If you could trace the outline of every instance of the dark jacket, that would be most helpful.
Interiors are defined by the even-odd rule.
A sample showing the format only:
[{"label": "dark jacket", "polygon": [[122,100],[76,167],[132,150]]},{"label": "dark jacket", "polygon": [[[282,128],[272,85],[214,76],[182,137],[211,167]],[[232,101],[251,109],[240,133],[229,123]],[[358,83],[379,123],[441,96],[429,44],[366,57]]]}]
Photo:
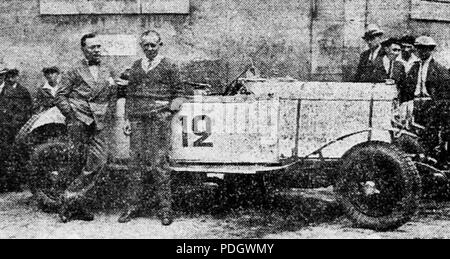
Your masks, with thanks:
[{"label": "dark jacket", "polygon": [[15,136],[20,129],[27,121],[31,117],[32,107],[32,99],[30,94],[27,89],[19,84],[14,88],[11,86],[5,86],[0,95],[0,136],[2,143],[13,144]]},{"label": "dark jacket", "polygon": [[399,61],[394,61],[393,64],[392,75],[387,72],[384,66],[384,64],[383,60],[384,56],[376,59],[374,63],[373,70],[371,74],[372,75],[368,75],[368,79],[372,82],[377,83],[385,82],[387,79],[391,79],[395,81],[398,86],[403,85],[406,78],[406,74],[404,65]]},{"label": "dark jacket", "polygon": [[72,119],[76,119],[87,125],[90,125],[95,122],[98,130],[100,130],[104,128],[114,114],[114,111],[117,98],[117,85],[113,82],[114,75],[109,68],[103,65],[99,66],[99,73],[98,80],[95,81],[90,71],[86,60],[81,60],[69,71],[63,74],[60,86],[55,97],[56,101],[56,105],[67,118]]},{"label": "dark jacket", "polygon": [[371,50],[367,50],[363,52],[360,56],[359,64],[358,65],[354,80],[356,82],[371,82],[372,75],[371,77],[371,75],[374,69],[374,64],[376,60],[384,55],[384,52],[382,47],[378,53],[377,57],[375,57],[374,61],[370,61],[369,58],[370,58]]},{"label": "dark jacket", "polygon": [[[426,88],[432,99],[437,101],[439,100],[450,99],[450,75],[448,70],[433,59],[430,62],[427,75],[427,79],[425,83]],[[405,87],[400,90],[400,93],[402,101],[409,101],[414,99],[414,96],[417,85],[420,66],[419,61],[413,65],[406,78]]]},{"label": "dark jacket", "polygon": [[151,70],[146,73],[142,67],[142,59],[135,62],[132,67],[130,73],[130,82],[127,91],[127,99],[126,106],[127,114],[147,114],[155,108],[155,101],[161,101],[170,102],[174,99],[184,94],[183,88],[181,85],[180,75],[177,67],[173,62],[166,58],[163,58],[157,67]]}]

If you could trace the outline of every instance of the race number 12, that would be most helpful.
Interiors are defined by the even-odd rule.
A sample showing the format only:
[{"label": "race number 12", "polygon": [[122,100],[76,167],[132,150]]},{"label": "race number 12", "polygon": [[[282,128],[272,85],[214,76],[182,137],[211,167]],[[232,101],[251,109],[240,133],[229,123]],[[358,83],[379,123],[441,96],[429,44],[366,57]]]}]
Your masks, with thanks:
[{"label": "race number 12", "polygon": [[[193,143],[193,147],[213,147],[213,143],[207,142],[206,141],[211,135],[211,123],[212,125],[211,118],[205,115],[200,115],[193,118],[192,123],[192,130],[195,135],[200,137]],[[188,128],[188,120],[187,116],[182,116],[180,119],[182,123],[183,130],[182,131],[182,141],[183,147],[189,147]]]}]

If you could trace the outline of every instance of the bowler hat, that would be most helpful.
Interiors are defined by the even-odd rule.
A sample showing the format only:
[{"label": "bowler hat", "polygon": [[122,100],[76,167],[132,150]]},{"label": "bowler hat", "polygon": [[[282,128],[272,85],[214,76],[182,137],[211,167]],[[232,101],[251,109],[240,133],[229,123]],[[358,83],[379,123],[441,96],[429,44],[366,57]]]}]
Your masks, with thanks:
[{"label": "bowler hat", "polygon": [[377,25],[373,24],[371,24],[367,26],[366,31],[363,37],[361,38],[365,39],[369,39],[374,37],[383,35],[384,33],[384,31],[380,29]]}]

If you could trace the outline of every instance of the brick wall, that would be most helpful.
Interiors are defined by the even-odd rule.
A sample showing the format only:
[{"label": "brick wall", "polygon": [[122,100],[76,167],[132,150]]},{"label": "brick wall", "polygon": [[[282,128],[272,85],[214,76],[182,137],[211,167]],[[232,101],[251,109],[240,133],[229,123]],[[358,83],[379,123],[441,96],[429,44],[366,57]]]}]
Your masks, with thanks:
[{"label": "brick wall", "polygon": [[[398,36],[408,32],[419,34],[429,34],[435,37],[442,46],[438,52],[446,54],[449,48],[450,23],[443,21],[410,20],[411,0],[342,0],[338,1],[324,0],[256,0],[252,1],[232,0],[191,0],[191,10],[189,15],[113,15],[43,16],[39,14],[39,0],[2,0],[0,4],[1,11],[0,18],[0,55],[6,63],[14,63],[22,72],[21,81],[33,92],[42,79],[40,72],[43,66],[56,65],[65,68],[80,57],[79,40],[84,33],[95,31],[102,34],[125,34],[136,35],[147,28],[155,28],[161,32],[165,40],[165,54],[182,63],[186,75],[196,81],[210,81],[218,87],[237,76],[252,59],[265,77],[288,76],[303,80],[333,80],[337,81],[349,79],[354,71],[359,54],[366,46],[361,38],[366,23],[378,23],[390,35]],[[116,71],[121,71],[129,66],[138,57],[106,57],[106,62],[113,64]]]}]

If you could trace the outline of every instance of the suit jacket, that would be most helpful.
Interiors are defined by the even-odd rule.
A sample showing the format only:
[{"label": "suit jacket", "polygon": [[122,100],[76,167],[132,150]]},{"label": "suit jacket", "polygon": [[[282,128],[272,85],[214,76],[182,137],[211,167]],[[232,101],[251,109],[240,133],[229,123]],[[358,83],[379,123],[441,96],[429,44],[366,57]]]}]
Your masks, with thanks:
[{"label": "suit jacket", "polygon": [[367,75],[367,78],[371,81],[369,82],[379,83],[384,82],[388,79],[393,79],[399,87],[404,84],[404,82],[406,78],[406,74],[404,65],[399,61],[393,61],[392,78],[391,75],[385,69],[383,60],[384,56],[381,57],[379,57],[374,61],[373,70],[371,74],[372,75]]},{"label": "suit jacket", "polygon": [[354,80],[356,82],[371,82],[371,75],[373,71],[374,67],[374,64],[377,59],[385,55],[384,54],[383,48],[381,48],[374,60],[375,61],[370,61],[369,58],[370,58],[371,50],[367,50],[363,52],[360,56],[359,64],[358,65],[356,74]]},{"label": "suit jacket", "polygon": [[55,106],[56,106],[56,100],[49,89],[43,88],[43,84],[37,91],[35,109],[34,107],[35,113],[39,113],[49,109]]},{"label": "suit jacket", "polygon": [[0,137],[2,142],[6,141],[8,144],[12,144],[14,140],[15,136],[20,129],[28,120],[31,116],[32,108],[32,99],[30,94],[27,89],[19,84],[14,88],[11,86],[5,86],[0,95]]},{"label": "suit jacket", "polygon": [[113,82],[114,74],[110,68],[102,64],[99,68],[99,73],[97,82],[93,77],[86,60],[81,60],[69,71],[64,73],[58,90],[55,97],[56,105],[68,119],[76,119],[87,125],[90,125],[95,122],[98,130],[102,130],[112,118],[114,111],[117,98],[117,85]]},{"label": "suit jacket", "polygon": [[[427,78],[425,84],[427,90],[433,100],[439,100],[450,99],[450,74],[448,70],[433,59],[430,62],[427,74]],[[420,62],[416,62],[412,67],[407,75],[405,84],[404,88],[400,89],[401,101],[409,101],[414,99],[414,96],[417,85],[420,66]]]},{"label": "suit jacket", "polygon": [[181,80],[177,66],[170,60],[166,58],[163,58],[157,67],[147,72],[144,71],[142,67],[142,59],[135,62],[132,67],[130,73],[130,83],[127,92],[126,110],[128,115],[142,115],[149,114],[152,110],[157,109],[158,104],[154,101],[163,101],[170,103],[174,98],[184,95],[184,89],[180,86]]}]

